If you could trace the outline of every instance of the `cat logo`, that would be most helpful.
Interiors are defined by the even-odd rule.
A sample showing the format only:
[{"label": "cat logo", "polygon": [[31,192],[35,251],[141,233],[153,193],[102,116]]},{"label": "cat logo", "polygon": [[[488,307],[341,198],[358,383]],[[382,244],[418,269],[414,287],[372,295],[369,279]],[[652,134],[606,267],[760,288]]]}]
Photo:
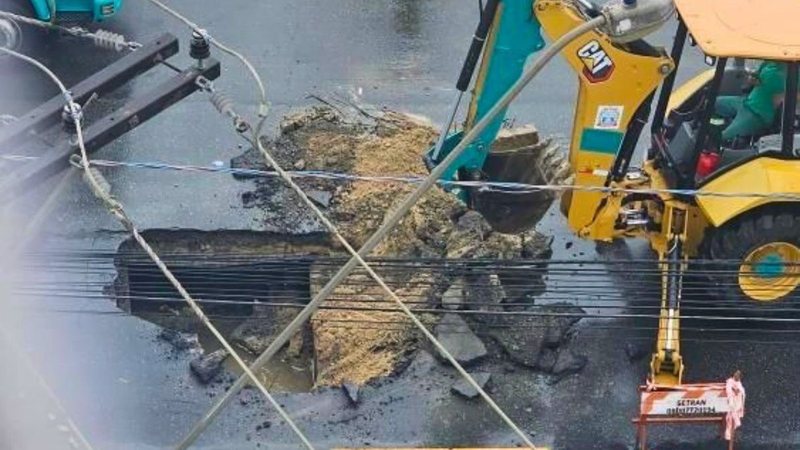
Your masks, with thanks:
[{"label": "cat logo", "polygon": [[587,79],[592,83],[602,82],[609,79],[614,70],[614,63],[601,46],[598,41],[592,40],[579,49],[577,53],[585,66],[583,72]]}]

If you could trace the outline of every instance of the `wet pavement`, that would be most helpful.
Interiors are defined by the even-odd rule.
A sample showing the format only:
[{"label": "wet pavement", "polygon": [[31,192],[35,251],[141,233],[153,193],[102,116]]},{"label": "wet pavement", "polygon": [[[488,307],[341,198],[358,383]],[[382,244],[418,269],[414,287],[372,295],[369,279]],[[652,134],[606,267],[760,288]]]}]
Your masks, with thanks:
[{"label": "wet pavement", "polygon": [[[308,94],[340,93],[366,103],[421,114],[442,122],[455,91],[452,86],[477,19],[477,3],[460,0],[324,0],[253,2],[234,0],[223,2],[182,0],[169,3],[250,57],[267,81],[272,110],[270,128],[288,109],[310,103]],[[199,387],[187,369],[189,357],[177,355],[157,337],[159,328],[135,317],[99,313],[117,311],[99,287],[82,299],[26,298],[14,302],[14,321],[5,316],[2,323],[20,344],[93,448],[165,448],[177,441],[225,386]],[[421,353],[400,378],[381,381],[362,390],[362,403],[354,409],[339,389],[280,396],[282,402],[321,449],[336,445],[480,445],[516,443],[513,436],[482,403],[463,400],[449,393],[455,373]],[[646,374],[646,362],[630,363],[622,346],[631,333],[623,329],[579,334],[576,339],[590,359],[583,372],[555,384],[547,377],[490,359],[477,368],[493,373],[492,393],[537,441],[559,449],[631,448],[634,433],[629,421],[638,403],[635,390]],[[689,381],[721,379],[737,366],[744,371],[748,388],[748,413],[742,433],[745,449],[800,448],[800,393],[785,386],[796,386],[798,347],[731,343],[684,347]],[[105,170],[117,196],[141,228],[267,229],[256,209],[242,209],[240,195],[250,187],[227,176],[121,169]],[[155,160],[202,165],[228,160],[244,150],[226,123],[203,97],[196,94],[96,154],[98,158],[133,161]],[[126,235],[82,184],[73,179],[48,227],[41,248],[69,248],[113,251]],[[204,448],[300,448],[295,439],[251,389],[229,408],[201,439]],[[534,122],[545,134],[567,136],[576,86],[565,64],[559,60],[543,73],[509,111],[518,123]],[[44,40],[36,53],[70,85],[113,58],[67,40]],[[18,66],[12,73],[0,73],[0,113],[21,114],[33,104],[56,93],[40,75]],[[147,3],[130,1],[109,27],[142,42],[168,29],[187,42],[188,31]],[[538,227],[543,233],[555,235],[554,258],[650,258],[649,251],[639,242],[598,255],[592,243],[581,242],[565,232],[565,223],[555,211]],[[254,107],[255,87],[236,62],[225,58],[223,76],[217,84],[243,107]],[[675,432],[667,429],[653,434],[655,440],[686,444],[672,448],[711,449],[712,429]],[[103,271],[52,272],[53,281],[111,282],[115,273],[110,263]],[[149,75],[111,97],[118,103],[144,90],[159,74]],[[32,206],[53,187],[51,180],[18,204]],[[38,448],[39,442],[16,442],[15,448]],[[663,31],[653,41],[666,42],[671,32]]]}]

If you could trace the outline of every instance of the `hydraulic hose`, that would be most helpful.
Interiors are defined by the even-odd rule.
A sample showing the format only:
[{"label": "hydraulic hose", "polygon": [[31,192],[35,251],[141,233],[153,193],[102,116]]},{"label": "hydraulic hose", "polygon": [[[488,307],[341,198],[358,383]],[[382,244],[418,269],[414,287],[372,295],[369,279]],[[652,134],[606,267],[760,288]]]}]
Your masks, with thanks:
[{"label": "hydraulic hose", "polygon": [[471,80],[480,55],[484,47],[488,32],[495,18],[499,5],[499,0],[489,0],[485,8],[482,12],[480,21],[475,32],[456,85],[457,90],[464,92],[468,89]]},{"label": "hydraulic hose", "polygon": [[[541,56],[525,71],[523,75],[464,137],[461,141],[412,193],[407,196],[363,246],[358,252],[359,257],[366,257],[374,250],[428,190],[436,184],[445,171],[485,129],[522,91],[557,54],[573,41],[588,32],[604,25],[607,21],[606,16],[599,16],[584,23],[565,34],[544,50]],[[256,371],[264,366],[290,339],[301,326],[312,316],[335,289],[349,276],[359,263],[357,257],[352,257],[318,293],[252,364],[251,370]],[[195,425],[189,433],[175,448],[183,450],[191,446],[218,414],[248,382],[247,376],[240,376],[236,381],[215,403],[212,407]],[[519,435],[526,436],[504,415],[500,417]],[[528,439],[523,439],[529,448],[535,449]]]},{"label": "hydraulic hose", "polygon": [[485,8],[481,10],[481,18],[475,32],[469,49],[461,70],[456,86],[458,93],[447,120],[441,131],[432,155],[432,162],[434,165],[438,158],[451,127],[454,121],[464,94],[469,87],[476,66],[481,53],[483,51],[490,27],[494,21],[499,6],[500,0],[489,0]]}]

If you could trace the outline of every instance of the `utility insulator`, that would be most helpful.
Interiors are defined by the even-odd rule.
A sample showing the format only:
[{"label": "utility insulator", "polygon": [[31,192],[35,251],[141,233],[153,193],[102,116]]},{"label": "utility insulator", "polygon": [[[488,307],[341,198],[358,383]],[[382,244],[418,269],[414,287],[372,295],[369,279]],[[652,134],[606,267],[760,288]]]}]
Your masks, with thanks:
[{"label": "utility insulator", "polygon": [[192,37],[190,43],[190,56],[197,61],[198,67],[202,67],[204,60],[210,58],[210,46],[208,37],[204,33],[194,30],[192,33]]},{"label": "utility insulator", "polygon": [[65,105],[62,111],[62,128],[68,133],[72,135],[77,134],[76,121],[81,125],[83,121],[83,117],[82,108],[78,104],[73,102]]}]

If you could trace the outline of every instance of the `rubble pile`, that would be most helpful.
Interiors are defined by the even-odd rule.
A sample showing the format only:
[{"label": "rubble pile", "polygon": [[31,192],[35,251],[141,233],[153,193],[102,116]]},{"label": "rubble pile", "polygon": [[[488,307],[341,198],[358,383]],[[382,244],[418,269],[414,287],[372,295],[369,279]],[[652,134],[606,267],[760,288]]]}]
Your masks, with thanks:
[{"label": "rubble pile", "polygon": [[[315,106],[288,116],[282,121],[280,136],[265,143],[283,166],[295,170],[337,172],[363,176],[389,176],[428,175],[421,157],[438,136],[433,126],[418,118],[388,111],[350,115],[327,106]],[[389,297],[362,271],[353,274],[332,295],[326,304],[340,309],[321,310],[312,319],[317,385],[363,384],[374,378],[388,375],[400,369],[409,359],[410,352],[419,347],[420,337],[404,314],[385,310],[396,308]],[[433,188],[410,212],[371,255],[381,257],[446,258],[544,259],[550,255],[550,239],[534,231],[513,235],[494,232],[479,213],[467,210],[452,194]],[[303,188],[317,204],[323,207],[351,245],[358,249],[377,230],[387,216],[415,186],[409,183],[390,181],[296,178]],[[484,274],[453,280],[452,274],[427,270],[383,270],[378,263],[377,268],[397,294],[411,309],[440,308],[443,301],[447,309],[458,310],[463,302],[486,302],[498,304],[510,298],[519,298],[526,293],[502,288],[504,274]],[[255,190],[244,195],[245,202],[264,209],[268,226],[287,217],[298,217],[305,206],[278,180],[258,177]],[[311,267],[311,292],[312,296],[329,280],[337,268]],[[233,161],[233,166],[266,169],[251,150]],[[441,315],[421,314],[423,321],[433,328]],[[454,316],[459,326],[469,331],[467,323]],[[285,212],[290,202],[298,212]],[[268,211],[281,209],[280,218]]]}]

